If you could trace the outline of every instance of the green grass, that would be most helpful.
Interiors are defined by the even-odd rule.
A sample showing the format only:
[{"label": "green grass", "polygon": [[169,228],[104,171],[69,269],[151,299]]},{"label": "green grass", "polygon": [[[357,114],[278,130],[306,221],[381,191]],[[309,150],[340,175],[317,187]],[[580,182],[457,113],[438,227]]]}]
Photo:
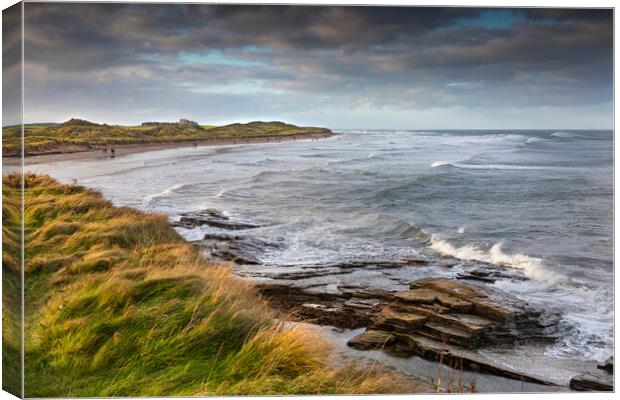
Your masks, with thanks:
[{"label": "green grass", "polygon": [[2,383],[2,389],[17,396],[21,396],[21,290],[21,274],[20,270],[21,260],[21,202],[20,179],[19,174],[4,178],[2,191],[3,201],[2,266],[2,338],[2,366],[3,370]]},{"label": "green grass", "polygon": [[[271,122],[253,122],[246,124],[234,124],[217,127],[208,125],[198,126],[165,125],[147,126],[125,126],[98,124],[82,120],[72,119],[62,124],[46,126],[42,125],[24,125],[25,150],[26,154],[47,154],[69,150],[76,151],[113,145],[151,143],[161,143],[224,139],[275,136],[285,136],[316,133],[325,133],[330,131],[324,128],[302,127],[275,121]],[[3,127],[3,156],[16,156],[20,154],[21,144],[21,127],[17,126]]]},{"label": "green grass", "polygon": [[[277,321],[282,319],[269,308],[250,284],[231,276],[228,267],[205,262],[198,248],[183,240],[169,225],[164,216],[139,212],[133,209],[114,207],[97,193],[79,186],[62,185],[48,177],[27,174],[25,178],[26,275],[25,392],[26,397],[215,395],[232,394],[290,394],[403,392],[407,389],[396,382],[392,375],[371,370],[361,371],[350,365],[335,367],[329,361],[330,347],[314,334],[301,328],[286,329]],[[5,198],[3,208],[5,228],[13,226],[20,220],[13,203]],[[18,180],[13,176],[2,179],[7,194],[19,189]],[[6,249],[15,250],[15,235],[4,233],[2,242]],[[18,264],[9,250],[5,268],[15,269]],[[4,339],[12,339],[11,332],[3,331]]]}]

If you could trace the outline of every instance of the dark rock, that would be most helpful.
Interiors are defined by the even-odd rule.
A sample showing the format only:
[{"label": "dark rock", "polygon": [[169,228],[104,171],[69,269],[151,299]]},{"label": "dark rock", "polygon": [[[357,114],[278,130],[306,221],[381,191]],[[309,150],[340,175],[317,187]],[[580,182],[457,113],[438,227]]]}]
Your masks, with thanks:
[{"label": "dark rock", "polygon": [[255,254],[261,254],[268,248],[279,248],[280,244],[265,241],[248,236],[229,235],[221,234],[205,234],[202,241],[196,241],[195,243],[204,248],[210,257],[220,260],[229,261],[233,262],[239,265],[257,265],[261,262],[256,258]]},{"label": "dark rock", "polygon": [[614,365],[614,358],[615,357],[611,356],[606,361],[602,363],[597,365],[597,368],[605,371],[609,373],[613,373]]},{"label": "dark rock", "polygon": [[569,387],[574,390],[581,391],[613,391],[614,389],[613,374],[611,374],[601,371],[599,372],[587,372],[574,377],[570,380]]},{"label": "dark rock", "polygon": [[495,278],[490,276],[490,274],[476,274],[472,272],[474,271],[469,271],[471,272],[459,273],[457,275],[457,279],[464,279],[475,280],[489,283],[493,283],[497,280]]},{"label": "dark rock", "polygon": [[347,301],[336,294],[321,292],[313,292],[308,289],[289,285],[282,285],[257,282],[256,285],[260,293],[268,300],[272,307],[283,312],[287,315],[287,319],[308,322],[320,325],[327,325],[345,329],[354,329],[367,326],[370,318],[370,309],[344,307],[343,303]]},{"label": "dark rock", "polygon": [[456,277],[457,279],[478,281],[488,283],[493,283],[499,279],[503,279],[518,280],[522,281],[528,279],[519,271],[503,271],[493,267],[494,266],[490,266],[486,268],[478,268],[472,269],[466,272],[458,273]]},{"label": "dark rock", "polygon": [[403,263],[407,265],[419,266],[428,265],[429,263],[429,261],[428,260],[420,259],[403,259],[402,262]]},{"label": "dark rock", "polygon": [[346,301],[343,305],[343,307],[348,307],[357,309],[368,310],[373,310],[380,306],[381,304],[380,300],[372,299],[367,299],[355,297]]},{"label": "dark rock", "polygon": [[257,265],[261,263],[254,257],[250,255],[243,254],[238,251],[233,251],[229,249],[214,249],[211,253],[212,256],[221,260],[233,262],[237,264]]},{"label": "dark rock", "polygon": [[205,225],[217,228],[229,230],[241,230],[257,228],[261,226],[255,224],[239,221],[233,221],[227,216],[216,209],[211,208],[203,211],[181,214],[180,220],[172,224],[175,226],[190,229]]}]

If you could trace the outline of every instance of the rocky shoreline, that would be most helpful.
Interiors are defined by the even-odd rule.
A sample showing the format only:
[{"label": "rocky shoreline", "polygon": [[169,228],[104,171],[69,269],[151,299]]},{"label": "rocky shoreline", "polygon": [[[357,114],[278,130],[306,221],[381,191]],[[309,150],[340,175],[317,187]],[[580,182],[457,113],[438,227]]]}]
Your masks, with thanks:
[{"label": "rocky shoreline", "polygon": [[[260,228],[260,224],[233,219],[213,208],[200,212],[183,214],[173,225],[182,229],[192,229],[202,226],[218,229],[218,234],[208,233],[196,243],[205,249],[205,256],[234,263],[237,274],[253,281],[263,296],[277,309],[283,311],[289,320],[348,329],[365,328],[363,332],[347,341],[350,348],[363,351],[378,350],[403,358],[416,356],[461,370],[494,375],[522,381],[588,391],[613,391],[613,358],[598,368],[594,362],[566,363],[566,371],[554,380],[520,365],[514,366],[504,355],[531,352],[539,356],[539,349],[557,340],[560,315],[557,311],[537,307],[491,286],[498,279],[527,280],[521,272],[482,263],[463,267],[464,261],[448,258],[417,258],[393,260],[348,260],[343,262],[294,265],[263,265],[255,256],[270,248],[280,248],[283,243],[263,241],[245,233]],[[449,270],[458,265],[461,270],[452,277],[433,276],[408,281],[397,272],[407,269]],[[374,274],[395,282],[403,291],[359,283],[355,274]]]}]

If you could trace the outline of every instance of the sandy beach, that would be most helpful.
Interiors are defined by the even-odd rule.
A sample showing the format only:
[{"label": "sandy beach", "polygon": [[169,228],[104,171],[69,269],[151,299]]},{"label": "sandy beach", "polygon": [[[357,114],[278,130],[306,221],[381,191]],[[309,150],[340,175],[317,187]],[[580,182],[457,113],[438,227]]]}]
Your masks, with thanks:
[{"label": "sandy beach", "polygon": [[[142,143],[119,145],[109,145],[108,149],[114,148],[116,156],[132,154],[150,151],[161,150],[185,147],[192,147],[194,143],[198,146],[231,145],[229,144],[251,144],[277,142],[297,140],[308,140],[324,138],[333,136],[333,133],[317,133],[313,134],[307,134],[283,136],[271,136],[217,139],[194,141],[171,142],[165,143]],[[103,147],[95,149],[90,149],[79,147],[69,147],[61,149],[57,149],[52,152],[46,154],[26,155],[26,164],[31,165],[73,160],[97,159],[102,158],[108,158],[112,155],[103,152]],[[19,165],[20,157],[3,157],[2,164],[8,166],[14,166]]]}]

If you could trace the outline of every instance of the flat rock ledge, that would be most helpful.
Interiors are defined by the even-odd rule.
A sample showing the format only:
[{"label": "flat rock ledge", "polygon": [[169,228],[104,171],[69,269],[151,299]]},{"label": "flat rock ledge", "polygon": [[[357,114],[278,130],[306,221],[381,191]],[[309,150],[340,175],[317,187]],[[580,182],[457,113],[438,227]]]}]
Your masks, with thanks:
[{"label": "flat rock ledge", "polygon": [[597,366],[598,370],[584,373],[573,377],[570,381],[569,387],[574,390],[583,391],[613,391],[614,389],[613,371],[614,367],[614,361],[613,356]]},{"label": "flat rock ledge", "polygon": [[555,341],[559,314],[551,312],[543,312],[516,298],[499,291],[446,278],[424,278],[411,283],[409,291],[394,292],[391,301],[370,318],[366,331],[349,340],[348,346],[360,350],[382,350],[398,356],[408,357],[413,355],[468,370],[479,371],[542,384],[551,384],[544,380],[515,371],[480,354],[476,350],[487,347],[507,346],[534,341]]}]

